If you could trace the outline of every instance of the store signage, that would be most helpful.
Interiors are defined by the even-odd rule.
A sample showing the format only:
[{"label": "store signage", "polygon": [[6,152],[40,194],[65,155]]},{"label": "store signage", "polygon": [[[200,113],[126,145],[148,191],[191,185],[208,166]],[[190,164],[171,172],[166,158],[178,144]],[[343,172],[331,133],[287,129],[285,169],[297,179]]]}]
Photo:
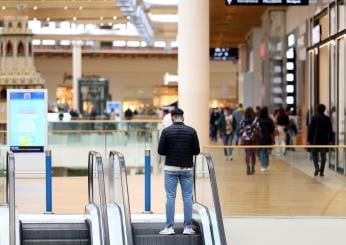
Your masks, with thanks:
[{"label": "store signage", "polygon": [[225,0],[226,5],[307,5],[309,4],[309,0]]},{"label": "store signage", "polygon": [[121,106],[121,102],[119,101],[107,101],[107,113],[111,115],[112,111],[113,110],[115,114],[115,118],[109,118],[112,120],[120,120],[121,118],[121,113],[122,111]]},{"label": "store signage", "polygon": [[14,152],[43,152],[45,147],[47,144],[47,91],[45,90],[34,89],[30,90],[21,89],[15,90],[9,89],[7,92],[7,140],[10,150]]},{"label": "store signage", "polygon": [[226,48],[218,47],[216,48],[210,48],[210,60],[217,60],[221,61],[226,60],[238,60],[239,54],[239,50],[236,48]]}]

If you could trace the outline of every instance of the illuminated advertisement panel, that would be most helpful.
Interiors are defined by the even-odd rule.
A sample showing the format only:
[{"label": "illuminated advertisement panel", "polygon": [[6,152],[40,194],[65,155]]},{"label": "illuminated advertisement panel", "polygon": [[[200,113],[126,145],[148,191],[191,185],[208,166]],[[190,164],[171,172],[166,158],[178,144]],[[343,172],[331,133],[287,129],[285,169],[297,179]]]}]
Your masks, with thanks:
[{"label": "illuminated advertisement panel", "polygon": [[47,144],[47,95],[46,90],[21,90],[7,90],[7,140],[10,150],[14,152],[43,152],[45,147]]}]

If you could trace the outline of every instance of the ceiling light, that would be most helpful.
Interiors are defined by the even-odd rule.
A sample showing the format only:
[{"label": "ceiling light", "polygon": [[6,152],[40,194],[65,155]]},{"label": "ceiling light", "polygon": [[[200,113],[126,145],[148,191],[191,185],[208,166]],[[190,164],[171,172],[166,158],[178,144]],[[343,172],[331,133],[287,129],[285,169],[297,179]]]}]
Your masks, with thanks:
[{"label": "ceiling light", "polygon": [[70,40],[61,40],[60,43],[60,45],[64,46],[68,46],[72,43],[71,42]]},{"label": "ceiling light", "polygon": [[80,5],[79,10],[82,10],[84,8],[81,6]]},{"label": "ceiling light", "polygon": [[33,10],[37,10],[38,8],[39,7],[35,6],[34,5]]},{"label": "ceiling light", "polygon": [[46,45],[49,46],[57,44],[56,43],[56,41],[54,40],[42,40],[42,45]]},{"label": "ceiling light", "polygon": [[138,41],[127,41],[127,46],[130,47],[140,47],[140,42]]},{"label": "ceiling light", "polygon": [[2,6],[2,10],[6,10],[6,6]]},{"label": "ceiling light", "polygon": [[73,21],[76,21],[77,19],[77,17],[73,17]]},{"label": "ceiling light", "polygon": [[36,16],[34,19],[33,17],[33,21],[37,21],[37,20]]},{"label": "ceiling light", "polygon": [[114,41],[113,44],[114,47],[126,47],[126,41]]},{"label": "ceiling light", "polygon": [[49,21],[50,21],[50,18],[48,16],[46,20]]},{"label": "ceiling light", "polygon": [[162,48],[166,47],[166,42],[164,41],[155,41],[154,43],[154,47]]},{"label": "ceiling light", "polygon": [[103,20],[103,17],[101,15],[100,20]]},{"label": "ceiling light", "polygon": [[177,23],[178,21],[178,15],[164,14],[159,14],[155,15],[150,13],[148,14],[151,20],[151,21],[156,22],[160,22],[173,23]]},{"label": "ceiling light", "polygon": [[112,22],[109,22],[108,25],[111,26],[112,26]]},{"label": "ceiling light", "polygon": [[127,20],[130,20],[130,16],[127,16]]},{"label": "ceiling light", "polygon": [[117,18],[117,16],[113,16],[113,20],[116,20]]},{"label": "ceiling light", "polygon": [[158,0],[144,0],[144,2],[149,4],[156,5],[178,5],[179,1],[180,0],[164,0],[166,1]]},{"label": "ceiling light", "polygon": [[104,26],[104,23],[100,23],[100,26]]},{"label": "ceiling light", "polygon": [[41,40],[35,40],[35,38],[32,42],[32,43],[35,47],[35,45],[40,45],[41,44]]},{"label": "ceiling light", "polygon": [[69,8],[66,6],[64,6],[64,10],[67,10]]}]

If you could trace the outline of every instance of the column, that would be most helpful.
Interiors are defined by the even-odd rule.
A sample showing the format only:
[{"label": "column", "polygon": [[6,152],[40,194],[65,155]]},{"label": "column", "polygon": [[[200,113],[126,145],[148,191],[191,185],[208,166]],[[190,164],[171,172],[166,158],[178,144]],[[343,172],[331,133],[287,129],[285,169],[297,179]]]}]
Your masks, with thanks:
[{"label": "column", "polygon": [[179,43],[178,59],[179,87],[179,106],[185,113],[185,123],[190,126],[196,129],[200,140],[201,147],[209,143],[209,0],[189,0],[187,1],[179,1],[178,43]]},{"label": "column", "polygon": [[79,99],[78,95],[79,91],[78,84],[78,79],[81,78],[82,73],[81,71],[82,67],[81,66],[82,56],[81,49],[81,45],[80,41],[73,41],[73,50],[72,55],[73,63],[72,61],[73,68],[72,66],[73,72],[73,85],[72,83],[73,91],[73,107],[75,110],[79,110]]}]

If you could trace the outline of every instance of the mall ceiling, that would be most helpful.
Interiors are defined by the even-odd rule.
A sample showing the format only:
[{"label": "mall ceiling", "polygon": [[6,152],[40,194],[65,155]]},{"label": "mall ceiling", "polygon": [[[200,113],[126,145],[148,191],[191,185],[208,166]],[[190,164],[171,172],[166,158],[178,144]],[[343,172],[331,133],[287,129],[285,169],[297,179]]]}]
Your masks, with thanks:
[{"label": "mall ceiling", "polygon": [[[91,23],[106,26],[121,23],[126,23],[127,19],[117,6],[115,0],[24,0],[20,1],[8,0],[0,0],[0,18],[6,16],[27,15],[31,20],[35,18],[39,20],[61,21],[68,20],[84,24],[89,24]],[[225,6],[224,0],[210,0],[210,47],[236,47],[245,41],[246,35],[252,27],[259,26],[261,22],[261,16],[266,9],[265,7],[233,7]],[[152,22],[153,27],[155,34],[155,40],[166,40],[175,41],[177,33],[177,23],[170,23]],[[176,5],[160,6],[162,5],[151,5],[148,11],[153,15],[165,14],[174,15],[178,12]],[[116,39],[125,40],[138,40],[138,37],[128,36],[122,36]],[[58,38],[44,35],[40,39],[47,38]],[[60,38],[65,39],[69,37],[65,36]],[[71,39],[79,38],[75,36]]]}]

